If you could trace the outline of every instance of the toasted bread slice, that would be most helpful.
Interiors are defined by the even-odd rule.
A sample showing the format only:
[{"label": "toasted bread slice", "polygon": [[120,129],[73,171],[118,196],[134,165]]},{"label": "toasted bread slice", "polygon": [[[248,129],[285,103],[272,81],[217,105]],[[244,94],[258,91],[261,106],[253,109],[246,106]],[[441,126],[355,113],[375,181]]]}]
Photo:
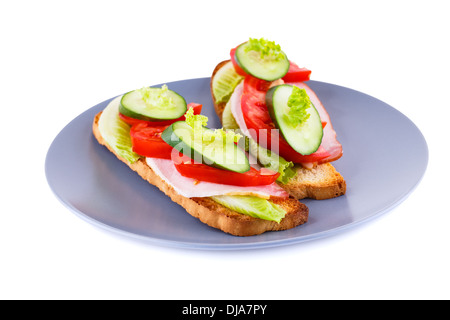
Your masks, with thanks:
[{"label": "toasted bread slice", "polygon": [[236,236],[248,236],[257,235],[269,231],[278,231],[290,229],[307,222],[309,211],[307,206],[292,198],[284,199],[272,199],[273,202],[278,205],[287,212],[285,218],[282,219],[280,223],[251,217],[231,210],[217,203],[209,198],[188,198],[180,195],[167,183],[156,174],[147,164],[144,157],[134,163],[130,163],[125,159],[120,156],[106,143],[99,130],[98,123],[101,113],[100,111],[96,116],[93,122],[93,133],[99,143],[105,146],[122,161],[149,183],[157,187],[175,202],[183,207],[189,214],[210,226]]},{"label": "toasted bread slice", "polygon": [[[300,165],[296,165],[294,168],[298,174],[290,182],[284,185],[280,184],[290,195],[297,199],[312,198],[312,199],[321,200],[333,198],[341,196],[346,193],[346,182],[342,176],[334,167],[331,163],[326,163],[322,164],[319,164],[312,169],[307,169]],[[231,60],[226,60],[219,63],[214,70],[211,77],[210,86],[212,98],[215,110],[221,121],[222,121],[222,115],[227,103],[226,101],[218,103],[216,101],[213,92],[213,80],[218,71],[227,64]]]},{"label": "toasted bread slice", "polygon": [[297,173],[295,177],[291,179],[288,183],[284,185],[280,184],[290,195],[297,199],[311,198],[318,200],[323,200],[338,197],[345,194],[346,190],[346,182],[342,176],[334,167],[331,163],[325,163],[316,166],[315,168],[307,169],[299,165],[294,167]]}]

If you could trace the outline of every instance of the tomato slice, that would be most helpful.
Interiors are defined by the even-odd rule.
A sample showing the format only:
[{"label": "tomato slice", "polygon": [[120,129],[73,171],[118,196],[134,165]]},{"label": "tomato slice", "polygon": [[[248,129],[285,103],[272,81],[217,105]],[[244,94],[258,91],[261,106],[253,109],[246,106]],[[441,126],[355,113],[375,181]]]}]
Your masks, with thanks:
[{"label": "tomato slice", "polygon": [[242,76],[247,76],[247,74],[239,65],[236,60],[235,55],[235,54],[237,47],[232,49],[231,48],[230,54],[231,60],[235,69],[236,73],[237,73]]},{"label": "tomato slice", "polygon": [[286,82],[302,82],[310,80],[311,71],[305,68],[301,68],[296,64],[291,61],[290,62],[290,67],[287,73],[282,79]]},{"label": "tomato slice", "polygon": [[172,152],[173,148],[163,140],[162,141],[161,135],[168,126],[152,126],[147,123],[147,121],[142,121],[139,123],[137,123],[131,127],[130,132],[131,139],[132,143],[132,150],[138,154],[147,157],[167,159],[171,159]]},{"label": "tomato slice", "polygon": [[[185,120],[185,116],[179,117],[181,118],[171,120],[155,122],[156,121],[148,121],[135,119],[124,115],[120,113],[119,112],[119,117],[124,121],[130,125],[132,126],[136,124],[142,123],[146,123],[150,125],[151,126],[167,126],[175,122],[179,121],[183,121]],[[187,105],[187,109],[193,108],[194,109],[194,113],[195,115],[199,115],[201,113],[202,109],[202,104],[194,103],[190,103]]]},{"label": "tomato slice", "polygon": [[248,76],[244,80],[244,85],[243,94],[241,100],[241,106],[245,122],[251,134],[253,139],[257,141],[260,145],[268,149],[272,150],[276,149],[276,146],[272,146],[272,142],[278,143],[278,150],[280,155],[288,161],[296,163],[304,163],[319,162],[330,155],[322,146],[314,153],[310,155],[302,155],[294,150],[278,132],[278,130],[271,130],[276,128],[271,118],[265,102],[265,96],[271,82],[269,82]]},{"label": "tomato slice", "polygon": [[196,180],[220,184],[239,186],[256,186],[269,185],[275,182],[280,174],[276,172],[266,169],[262,169],[259,171],[252,167],[247,173],[240,173],[219,169],[203,164],[195,163],[190,159],[187,161],[174,161],[175,167],[180,174],[186,177],[196,179]]},{"label": "tomato slice", "polygon": [[244,84],[243,93],[245,94],[249,94],[256,97],[259,100],[265,103],[265,98],[266,94],[269,89],[272,82],[271,82],[256,78],[250,75],[247,75],[245,79]]}]

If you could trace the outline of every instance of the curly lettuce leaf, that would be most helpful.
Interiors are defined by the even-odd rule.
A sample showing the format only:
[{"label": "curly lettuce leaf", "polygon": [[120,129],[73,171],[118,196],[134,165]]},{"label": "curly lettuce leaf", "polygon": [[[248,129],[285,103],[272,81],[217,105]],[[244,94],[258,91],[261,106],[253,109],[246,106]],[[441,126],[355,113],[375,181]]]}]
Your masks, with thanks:
[{"label": "curly lettuce leaf", "polygon": [[168,87],[167,85],[164,85],[160,88],[156,88],[144,87],[138,90],[141,95],[142,99],[148,107],[166,109],[171,108],[175,106],[175,102],[174,102],[172,97],[170,97]]},{"label": "curly lettuce leaf", "polygon": [[246,45],[245,52],[254,51],[260,54],[260,59],[267,60],[272,60],[277,61],[284,58],[280,45],[276,44],[274,41],[270,41],[263,38],[258,39],[250,38]]},{"label": "curly lettuce leaf", "polygon": [[310,115],[308,111],[311,105],[310,97],[307,94],[305,89],[301,89],[293,85],[293,89],[291,94],[289,97],[287,104],[289,108],[288,112],[286,116],[289,118],[289,122],[296,126],[300,125],[309,119]]},{"label": "curly lettuce leaf", "polygon": [[118,97],[109,103],[102,113],[98,123],[99,131],[106,142],[117,154],[125,159],[130,163],[136,162],[140,157],[139,155],[132,151],[132,144],[129,132],[130,132],[130,126],[119,117],[119,105],[121,97]]},{"label": "curly lettuce leaf", "polygon": [[194,110],[193,108],[189,108],[185,115],[185,121],[192,129],[197,130],[203,130],[203,126],[207,126],[208,121],[208,117],[203,115],[196,115],[194,114]]},{"label": "curly lettuce leaf", "polygon": [[231,130],[226,131],[223,129],[207,130],[206,128],[208,121],[208,117],[201,115],[194,115],[193,109],[189,109],[187,113],[185,114],[186,122],[194,131],[194,135],[195,139],[201,139],[202,144],[210,145],[214,144],[215,147],[219,147],[224,145],[228,143],[237,143],[243,136]]}]

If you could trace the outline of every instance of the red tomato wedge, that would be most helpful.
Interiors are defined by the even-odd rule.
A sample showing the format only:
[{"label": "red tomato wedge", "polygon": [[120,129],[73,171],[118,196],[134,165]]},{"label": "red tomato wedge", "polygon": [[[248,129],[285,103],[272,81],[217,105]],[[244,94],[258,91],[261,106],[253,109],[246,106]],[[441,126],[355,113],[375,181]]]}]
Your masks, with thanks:
[{"label": "red tomato wedge", "polygon": [[269,185],[275,182],[280,174],[276,172],[266,169],[262,169],[259,171],[252,167],[247,173],[240,173],[219,169],[203,164],[194,163],[190,158],[188,161],[175,161],[174,163],[177,170],[183,176],[201,181],[209,182],[213,183],[238,186],[256,186]]},{"label": "red tomato wedge", "polygon": [[[167,126],[175,122],[179,121],[183,121],[185,120],[185,116],[184,115],[181,117],[177,119],[162,121],[157,122],[151,121],[140,120],[129,117],[119,113],[119,117],[124,121],[130,125],[134,125],[140,123],[146,123],[150,125],[151,126]],[[194,113],[195,115],[199,115],[201,113],[202,109],[202,104],[194,103],[190,103],[187,105],[187,109],[193,108],[194,109]]]},{"label": "red tomato wedge", "polygon": [[248,76],[244,80],[244,85],[243,94],[241,100],[241,106],[245,122],[247,126],[255,136],[251,137],[263,146],[271,150],[276,150],[276,146],[272,146],[272,142],[278,143],[278,148],[279,154],[287,160],[296,163],[305,163],[318,162],[329,157],[329,154],[322,146],[314,153],[310,155],[302,155],[294,150],[278,133],[276,130],[271,130],[276,128],[269,114],[265,101],[265,96],[271,82],[269,82]]},{"label": "red tomato wedge", "polygon": [[302,82],[310,80],[311,71],[305,68],[301,68],[296,64],[291,61],[290,62],[290,67],[287,73],[282,79],[286,82]]},{"label": "red tomato wedge", "polygon": [[167,159],[171,159],[171,156],[173,148],[163,140],[162,140],[161,136],[162,132],[169,126],[153,126],[149,125],[147,121],[142,121],[136,124],[131,127],[130,132],[131,139],[132,143],[132,150],[138,154],[142,156],[156,158]]}]

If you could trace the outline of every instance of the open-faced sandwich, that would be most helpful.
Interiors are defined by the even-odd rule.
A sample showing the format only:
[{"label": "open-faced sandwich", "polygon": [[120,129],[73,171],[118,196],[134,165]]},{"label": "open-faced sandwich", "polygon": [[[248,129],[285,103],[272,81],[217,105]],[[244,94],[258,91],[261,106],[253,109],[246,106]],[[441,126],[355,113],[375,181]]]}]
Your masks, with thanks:
[{"label": "open-faced sandwich", "polygon": [[308,208],[291,196],[275,182],[280,176],[278,172],[251,164],[248,153],[238,146],[238,141],[244,141],[240,135],[220,129],[212,130],[206,127],[208,118],[199,114],[203,106],[194,103],[186,104],[185,98],[164,86],[160,88],[144,88],[132,91],[112,100],[104,110],[97,114],[93,122],[93,132],[97,140],[143,178],[157,187],[190,214],[209,226],[237,236],[247,236],[260,234],[267,231],[275,231],[293,228],[306,222],[308,218]]},{"label": "open-faced sandwich", "polygon": [[222,121],[224,129],[211,129],[207,127],[208,118],[201,115],[202,105],[194,103],[187,104],[183,97],[166,86],[158,87],[147,87],[129,92],[112,100],[104,110],[96,115],[93,124],[93,133],[100,144],[105,146],[118,158],[151,184],[157,187],[194,217],[210,226],[236,236],[249,236],[271,231],[287,230],[307,222],[309,213],[307,206],[297,200],[303,198],[326,199],[344,195],[346,188],[345,181],[330,163],[342,156],[342,148],[337,140],[329,116],[316,95],[304,82],[308,80],[310,71],[299,68],[289,60],[279,47],[268,41],[251,39],[231,51],[231,60],[221,62],[215,69],[211,81],[211,86],[215,110]]},{"label": "open-faced sandwich", "polygon": [[338,141],[328,113],[316,94],[305,82],[309,80],[311,71],[300,67],[290,60],[277,44],[266,39],[251,39],[230,50],[230,59],[220,62],[214,70],[211,79],[211,91],[216,112],[220,118],[225,129],[237,129],[250,139],[250,153],[255,156],[260,164],[281,173],[277,183],[296,199],[311,198],[321,200],[340,196],[346,193],[346,181],[331,163],[341,157],[343,153],[341,145]]}]

